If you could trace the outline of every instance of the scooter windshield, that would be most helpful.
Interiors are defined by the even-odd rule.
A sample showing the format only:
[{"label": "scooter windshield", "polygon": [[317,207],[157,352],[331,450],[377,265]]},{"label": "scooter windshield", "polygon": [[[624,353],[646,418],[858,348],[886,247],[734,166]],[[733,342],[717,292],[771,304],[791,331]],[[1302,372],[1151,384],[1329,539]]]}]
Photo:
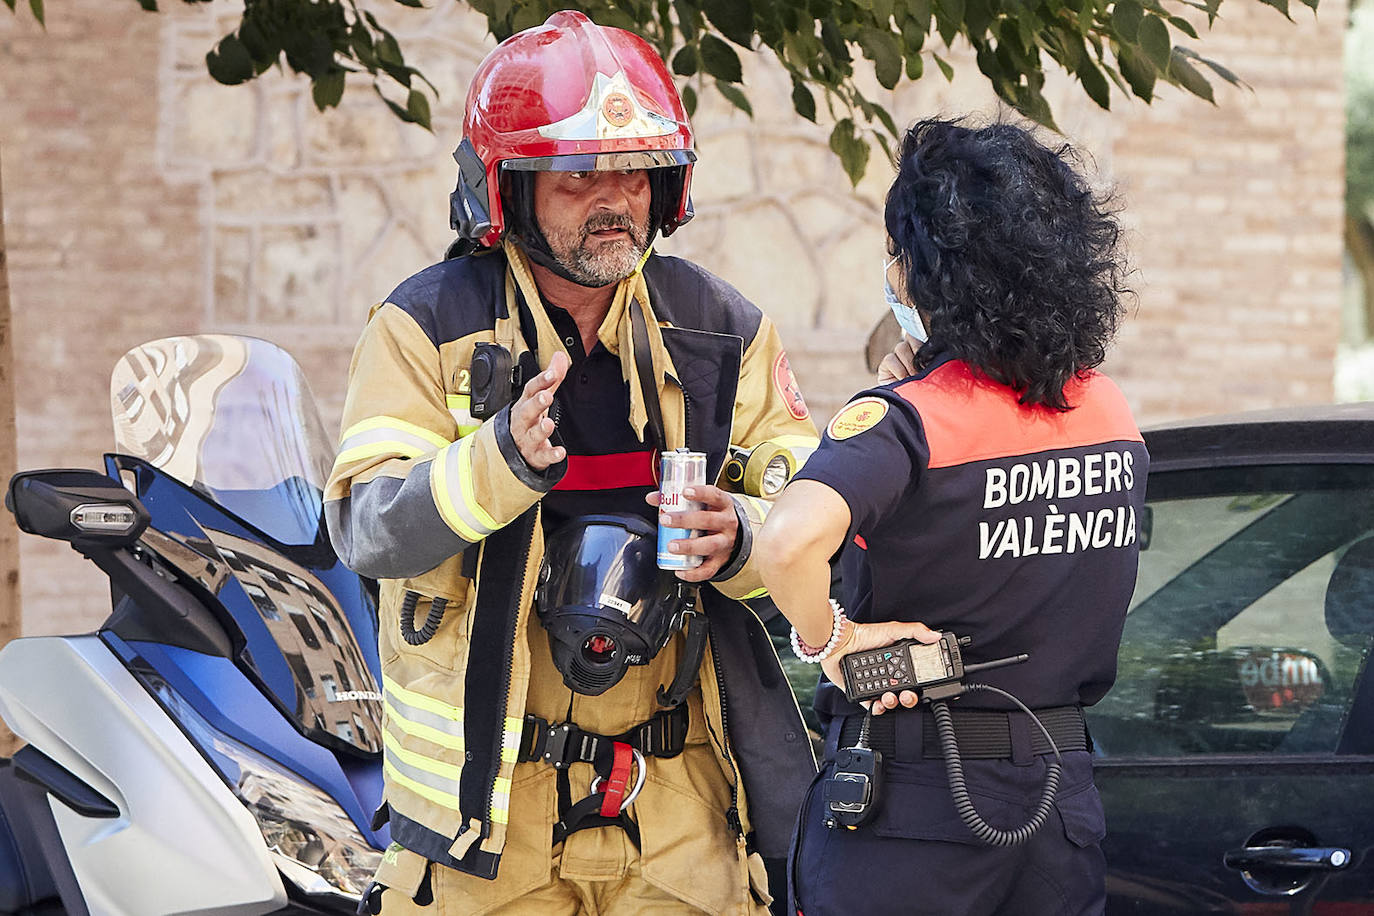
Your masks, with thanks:
[{"label": "scooter windshield", "polygon": [[291,356],[268,341],[235,336],[208,334],[160,339],[134,348],[117,362],[111,378],[111,402],[117,451],[143,460],[205,495],[284,545],[313,544],[321,534],[323,488],[334,456],[306,380]]}]

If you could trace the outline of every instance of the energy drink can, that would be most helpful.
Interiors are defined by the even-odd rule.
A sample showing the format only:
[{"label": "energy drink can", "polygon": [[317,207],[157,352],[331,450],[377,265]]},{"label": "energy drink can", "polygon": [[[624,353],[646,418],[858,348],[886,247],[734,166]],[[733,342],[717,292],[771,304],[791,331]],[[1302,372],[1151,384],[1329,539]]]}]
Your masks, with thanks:
[{"label": "energy drink can", "polygon": [[[692,511],[703,508],[703,503],[686,499],[683,493],[685,487],[705,485],[706,454],[680,448],[661,455],[660,511],[672,513]],[[658,530],[657,563],[659,568],[667,570],[682,570],[698,567],[703,561],[703,556],[669,553],[668,546],[671,541],[695,537],[699,532],[693,530],[667,527],[660,524]]]}]

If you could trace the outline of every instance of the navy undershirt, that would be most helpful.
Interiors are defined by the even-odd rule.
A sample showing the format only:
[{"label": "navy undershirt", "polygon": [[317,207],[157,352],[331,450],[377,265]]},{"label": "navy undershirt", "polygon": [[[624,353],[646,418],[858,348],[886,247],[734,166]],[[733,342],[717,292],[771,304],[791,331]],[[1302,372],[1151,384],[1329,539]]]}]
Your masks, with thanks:
[{"label": "navy undershirt", "polygon": [[572,362],[566,377],[555,394],[550,416],[554,418],[562,445],[567,449],[569,468],[562,482],[542,498],[544,531],[550,534],[574,517],[591,514],[630,513],[656,524],[656,511],[645,502],[645,495],[653,489],[653,445],[640,442],[629,421],[630,400],[619,357],[608,351],[598,339],[589,353],[584,352],[580,332],[568,311],[546,302],[545,309]]}]

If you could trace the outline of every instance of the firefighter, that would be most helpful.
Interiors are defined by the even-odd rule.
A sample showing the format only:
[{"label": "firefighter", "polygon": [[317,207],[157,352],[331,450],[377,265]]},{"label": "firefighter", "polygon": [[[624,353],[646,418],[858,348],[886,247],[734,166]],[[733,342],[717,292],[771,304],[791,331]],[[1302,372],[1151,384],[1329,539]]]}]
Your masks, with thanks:
[{"label": "firefighter", "polygon": [[[767,867],[781,866],[797,804],[815,767],[805,729],[760,622],[742,600],[764,598],[750,550],[770,503],[713,486],[730,450],[768,443],[805,451],[817,438],[773,324],[733,288],[688,261],[652,254],[652,240],[688,222],[693,154],[691,127],[665,66],[646,41],[565,10],[503,42],[479,64],[467,100],[451,214],[458,236],[446,260],[408,279],[371,311],[350,368],[340,447],[327,487],[326,508],[332,540],[348,566],[380,581],[380,641],[385,707],[384,806],[392,838],[365,906],[388,914],[767,912]],[[666,515],[674,525],[701,532],[670,547],[700,566],[661,574],[644,542],[655,534],[657,453],[682,447],[706,453],[707,484],[691,494],[705,508]]]},{"label": "firefighter", "polygon": [[[887,383],[863,392],[833,416],[816,452],[780,497],[754,548],[779,609],[792,621],[796,653],[823,668],[815,705],[827,725],[826,765],[803,806],[791,868],[795,912],[809,916],[837,914],[1089,914],[1104,910],[1103,811],[1094,785],[1083,707],[1100,700],[1114,681],[1118,644],[1134,584],[1148,455],[1124,397],[1098,366],[1121,316],[1125,271],[1114,214],[1076,171],[1068,148],[1049,149],[1015,123],[980,126],[936,119],[919,122],[905,134],[897,176],[886,198],[888,300],[908,339],[883,365]],[[873,699],[870,718],[841,690],[843,657],[907,638],[933,644],[944,631],[969,639],[962,656],[967,665],[1029,654],[1024,662],[979,672],[975,680],[1009,693],[969,692],[947,702],[955,750],[940,741],[939,708],[908,689]],[[879,792],[864,811],[872,819],[847,829],[834,808],[838,752],[852,746],[880,752]],[[828,603],[829,557],[843,549],[844,601]],[[950,757],[962,763],[966,792],[946,770]],[[859,769],[871,757],[850,752],[843,765]]]}]

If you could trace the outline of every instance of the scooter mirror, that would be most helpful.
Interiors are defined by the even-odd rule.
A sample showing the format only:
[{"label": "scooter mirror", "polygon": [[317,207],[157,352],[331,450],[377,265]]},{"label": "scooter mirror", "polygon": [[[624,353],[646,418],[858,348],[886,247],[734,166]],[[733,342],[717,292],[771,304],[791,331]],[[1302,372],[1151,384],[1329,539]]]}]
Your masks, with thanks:
[{"label": "scooter mirror", "polygon": [[150,515],[138,498],[118,482],[96,471],[81,469],[54,469],[22,472],[11,478],[4,505],[14,514],[19,528],[27,533],[70,542],[76,545],[123,546],[133,544],[149,525]]}]

